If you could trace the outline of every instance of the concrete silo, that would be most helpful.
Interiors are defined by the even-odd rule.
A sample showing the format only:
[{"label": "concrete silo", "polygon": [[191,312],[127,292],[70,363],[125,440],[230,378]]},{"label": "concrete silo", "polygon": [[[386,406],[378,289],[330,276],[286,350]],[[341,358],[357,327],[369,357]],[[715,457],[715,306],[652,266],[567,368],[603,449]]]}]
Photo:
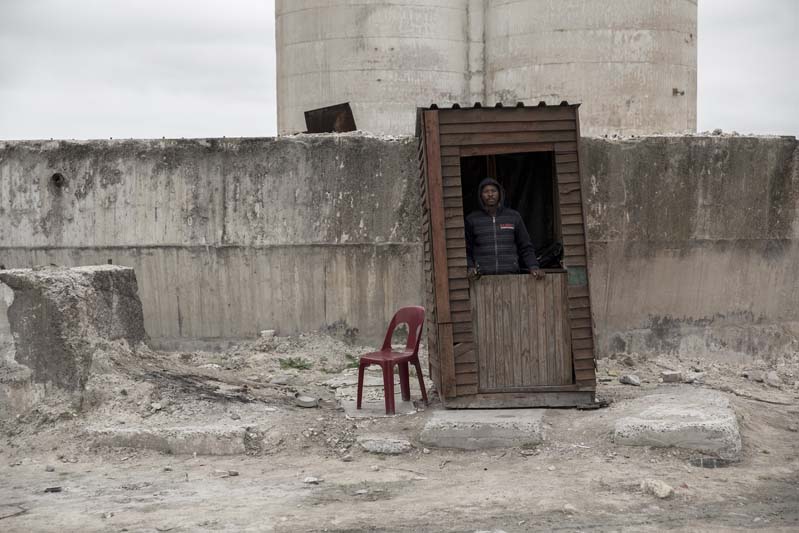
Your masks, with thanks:
[{"label": "concrete silo", "polygon": [[536,103],[542,100],[554,105],[563,100],[581,103],[581,126],[583,135],[599,135],[607,133],[636,134],[696,130],[697,72],[697,0],[489,0],[487,4],[485,26],[485,88],[487,101]]},{"label": "concrete silo", "polygon": [[[414,127],[416,105],[426,106],[433,102],[462,102],[474,99],[469,93],[469,4],[477,4],[482,17],[482,4],[473,0],[377,0],[356,2],[349,0],[276,0],[278,133],[287,134],[305,130],[303,111],[349,101],[359,129],[388,134],[410,134]],[[482,50],[482,33],[477,47]],[[482,80],[478,88],[482,95]],[[477,65],[482,68],[482,57]]]},{"label": "concrete silo", "polygon": [[276,0],[278,131],[282,135],[305,130],[303,111],[349,101],[359,129],[386,134],[413,134],[416,106],[459,104],[538,103],[581,102],[581,128],[584,135],[653,133],[691,131],[696,128],[697,22],[697,0],[332,0]]}]

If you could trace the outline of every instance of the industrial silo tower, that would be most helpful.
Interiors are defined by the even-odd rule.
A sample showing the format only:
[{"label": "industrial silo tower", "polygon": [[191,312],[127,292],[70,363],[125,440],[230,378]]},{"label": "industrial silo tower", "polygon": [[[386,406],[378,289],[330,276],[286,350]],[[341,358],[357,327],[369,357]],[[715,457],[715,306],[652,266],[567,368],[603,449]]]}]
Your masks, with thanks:
[{"label": "industrial silo tower", "polygon": [[349,101],[359,129],[383,134],[413,134],[416,106],[481,103],[485,105],[547,102],[551,106],[564,100],[581,103],[581,127],[583,135],[638,134],[694,131],[696,126],[697,26],[697,0],[376,0],[276,0],[278,131],[283,135],[305,130],[303,111]]}]

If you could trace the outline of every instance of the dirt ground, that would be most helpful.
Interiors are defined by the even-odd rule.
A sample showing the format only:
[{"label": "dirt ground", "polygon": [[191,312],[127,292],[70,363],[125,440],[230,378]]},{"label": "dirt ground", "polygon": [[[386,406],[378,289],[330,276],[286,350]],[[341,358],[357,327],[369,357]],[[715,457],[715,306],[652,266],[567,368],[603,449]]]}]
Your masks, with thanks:
[{"label": "dirt ground", "polygon": [[[145,351],[134,356],[124,346],[110,345],[95,357],[95,368],[82,407],[51,403],[0,427],[0,531],[354,531],[750,531],[799,531],[799,363],[797,359],[754,362],[747,366],[661,357],[620,356],[599,361],[599,397],[610,405],[594,411],[551,409],[544,415],[546,442],[538,447],[468,451],[424,448],[416,439],[431,410],[442,408],[437,398],[411,415],[372,419],[348,418],[337,402],[354,394],[354,387],[332,388],[324,383],[335,378],[352,381],[356,356],[370,349],[318,334],[290,338],[261,339],[218,353],[173,353]],[[611,441],[617,401],[668,388],[657,380],[664,369],[704,372],[704,382],[690,386],[714,388],[728,395],[738,414],[744,445],[742,461],[720,468],[703,468],[690,463],[698,454],[686,450],[619,446]],[[248,428],[247,454],[228,456],[176,456],[149,450],[97,446],[91,428],[201,426],[234,423]],[[367,453],[356,442],[357,435],[382,434],[408,439],[414,446],[409,453],[389,456]],[[660,480],[675,488],[674,496],[662,500],[640,489],[642,479]],[[783,383],[773,386],[741,376],[743,371],[776,369]],[[316,409],[295,406],[295,393],[322,399]],[[640,387],[619,384],[618,376],[634,372],[643,382]],[[379,398],[380,387],[371,387],[367,397]]]}]

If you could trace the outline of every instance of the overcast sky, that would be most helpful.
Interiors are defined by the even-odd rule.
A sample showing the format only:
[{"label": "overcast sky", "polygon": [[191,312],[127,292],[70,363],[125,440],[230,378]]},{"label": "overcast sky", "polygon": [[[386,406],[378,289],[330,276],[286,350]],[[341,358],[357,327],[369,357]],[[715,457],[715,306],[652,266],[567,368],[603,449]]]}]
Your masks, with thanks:
[{"label": "overcast sky", "polygon": [[[273,0],[0,0],[0,139],[73,138],[113,138],[270,136],[276,133]],[[699,0],[699,131],[720,128],[746,133],[799,134],[799,0]]]}]

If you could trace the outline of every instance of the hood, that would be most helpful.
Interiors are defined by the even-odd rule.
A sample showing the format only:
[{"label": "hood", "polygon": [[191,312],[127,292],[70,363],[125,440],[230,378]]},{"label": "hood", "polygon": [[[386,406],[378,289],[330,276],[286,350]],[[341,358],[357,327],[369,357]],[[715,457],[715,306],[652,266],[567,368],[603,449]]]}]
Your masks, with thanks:
[{"label": "hood", "polygon": [[480,206],[482,210],[485,210],[485,206],[482,199],[482,192],[483,188],[487,185],[494,185],[498,189],[500,197],[499,200],[497,210],[500,211],[502,210],[505,204],[505,197],[504,188],[497,181],[492,178],[484,178],[480,183],[478,187],[478,201]]}]

